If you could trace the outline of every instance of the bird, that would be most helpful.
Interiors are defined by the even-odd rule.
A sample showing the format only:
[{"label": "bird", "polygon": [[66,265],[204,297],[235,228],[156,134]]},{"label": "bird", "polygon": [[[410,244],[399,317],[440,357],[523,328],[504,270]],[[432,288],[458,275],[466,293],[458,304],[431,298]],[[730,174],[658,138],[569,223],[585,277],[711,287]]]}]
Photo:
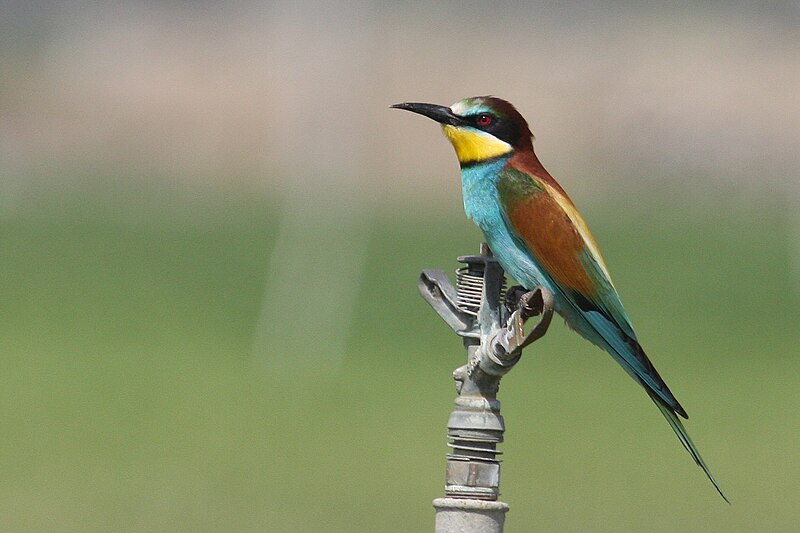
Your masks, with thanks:
[{"label": "bird", "polygon": [[687,413],[663,380],[640,344],[614,285],[598,246],[586,223],[567,193],[542,165],[533,148],[533,136],[527,122],[510,102],[493,96],[480,96],[463,99],[450,106],[413,102],[395,104],[389,107],[417,113],[438,122],[454,148],[461,168],[462,188],[465,213],[481,229],[492,252],[502,267],[527,290],[545,286],[554,296],[554,308],[570,328],[592,343],[604,350],[644,389],[663,415],[680,441],[726,502],[730,502],[698,451],[681,420],[688,419]]}]

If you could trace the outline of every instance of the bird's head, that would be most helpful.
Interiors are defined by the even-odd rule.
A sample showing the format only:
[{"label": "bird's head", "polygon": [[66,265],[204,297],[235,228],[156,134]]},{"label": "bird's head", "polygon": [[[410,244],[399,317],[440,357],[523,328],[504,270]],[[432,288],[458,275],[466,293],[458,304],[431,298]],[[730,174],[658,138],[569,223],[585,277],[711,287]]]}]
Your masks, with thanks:
[{"label": "bird's head", "polygon": [[532,150],[532,136],[528,124],[511,103],[495,97],[485,96],[463,99],[449,107],[439,105],[413,102],[397,104],[390,107],[408,110],[428,117],[440,123],[445,134],[453,145],[462,168],[509,155],[516,150]]}]

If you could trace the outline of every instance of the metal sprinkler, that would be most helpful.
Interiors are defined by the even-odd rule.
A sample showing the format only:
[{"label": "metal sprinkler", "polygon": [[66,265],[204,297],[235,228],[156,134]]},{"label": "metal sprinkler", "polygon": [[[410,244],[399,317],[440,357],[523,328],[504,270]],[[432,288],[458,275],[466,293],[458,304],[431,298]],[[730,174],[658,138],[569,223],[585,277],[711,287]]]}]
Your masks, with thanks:
[{"label": "metal sprinkler", "polygon": [[[447,456],[445,496],[432,501],[436,511],[435,533],[502,533],[508,504],[499,501],[500,463],[497,444],[503,441],[504,421],[500,413],[500,403],[496,397],[500,380],[519,360],[523,349],[544,335],[551,321],[553,310],[553,294],[543,286],[529,292],[518,285],[505,291],[505,273],[485,243],[481,243],[479,255],[458,257],[458,261],[466,265],[457,271],[457,284],[454,288],[445,272],[436,269],[422,271],[418,285],[421,295],[462,339],[467,351],[467,363],[453,371],[457,394],[448,422],[448,445],[453,449]],[[524,330],[525,323],[534,316],[541,317],[527,334]]]}]

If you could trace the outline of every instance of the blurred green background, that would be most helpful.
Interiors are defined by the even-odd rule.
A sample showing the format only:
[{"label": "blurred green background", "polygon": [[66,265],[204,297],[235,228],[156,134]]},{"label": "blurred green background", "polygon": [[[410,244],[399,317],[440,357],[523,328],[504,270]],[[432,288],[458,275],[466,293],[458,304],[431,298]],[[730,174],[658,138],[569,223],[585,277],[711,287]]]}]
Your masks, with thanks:
[{"label": "blurred green background", "polygon": [[454,397],[451,371],[464,361],[461,343],[416,294],[416,277],[423,268],[456,269],[455,256],[476,252],[482,235],[463,217],[456,159],[433,123],[386,107],[409,99],[448,104],[464,96],[492,93],[516,102],[536,133],[538,154],[583,211],[602,249],[640,338],[660,371],[691,415],[689,430],[734,505],[725,506],[642,391],[607,356],[566,329],[559,320],[504,381],[500,397],[507,423],[501,498],[512,506],[505,531],[794,531],[800,521],[800,416],[798,412],[800,265],[800,139],[798,3],[654,5],[607,1],[491,9],[481,3],[241,3],[234,6],[179,2],[0,2],[0,420],[0,531],[431,531],[433,498],[443,495],[446,420]]}]

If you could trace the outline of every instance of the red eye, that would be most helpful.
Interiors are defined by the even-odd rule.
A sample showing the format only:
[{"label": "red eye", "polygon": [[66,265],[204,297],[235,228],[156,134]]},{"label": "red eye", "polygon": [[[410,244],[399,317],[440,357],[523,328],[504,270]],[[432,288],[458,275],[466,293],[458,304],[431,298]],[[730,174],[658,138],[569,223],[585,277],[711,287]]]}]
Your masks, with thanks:
[{"label": "red eye", "polygon": [[486,114],[481,114],[480,116],[479,114],[477,121],[478,125],[485,126],[486,126],[492,123],[493,119],[494,118],[490,115]]}]

